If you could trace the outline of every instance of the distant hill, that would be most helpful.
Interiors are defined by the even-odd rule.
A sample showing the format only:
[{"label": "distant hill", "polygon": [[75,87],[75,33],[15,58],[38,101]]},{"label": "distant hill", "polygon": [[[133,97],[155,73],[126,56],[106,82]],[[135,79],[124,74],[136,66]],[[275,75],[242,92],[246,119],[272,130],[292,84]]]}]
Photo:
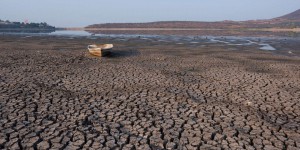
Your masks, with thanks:
[{"label": "distant hill", "polygon": [[141,23],[115,23],[99,24],[91,25],[86,28],[203,28],[207,27],[212,28],[222,28],[225,26],[235,26],[240,24],[236,22],[227,21],[229,22],[204,22],[186,21],[161,21],[157,22]]},{"label": "distant hill", "polygon": [[56,28],[53,26],[51,26],[44,22],[40,23],[31,23],[15,22],[11,22],[7,20],[7,21],[0,20],[0,29],[50,29],[52,30]]},{"label": "distant hill", "polygon": [[277,18],[271,19],[260,20],[238,21],[227,21],[211,22],[189,21],[162,21],[158,22],[140,23],[114,23],[98,24],[90,25],[86,27],[87,30],[93,28],[195,28],[216,29],[233,29],[254,28],[299,28],[300,26],[300,10],[298,10],[294,12]]},{"label": "distant hill", "polygon": [[278,18],[278,19],[291,20],[296,20],[300,21],[300,9],[297,10],[289,14],[279,17]]}]

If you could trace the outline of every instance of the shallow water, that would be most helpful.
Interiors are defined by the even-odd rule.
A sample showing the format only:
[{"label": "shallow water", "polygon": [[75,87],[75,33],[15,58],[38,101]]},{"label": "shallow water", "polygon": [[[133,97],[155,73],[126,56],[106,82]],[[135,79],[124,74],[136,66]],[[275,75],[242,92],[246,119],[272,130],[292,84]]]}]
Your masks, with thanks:
[{"label": "shallow water", "polygon": [[270,51],[279,50],[269,44],[275,41],[285,39],[283,40],[289,39],[293,39],[300,40],[296,38],[276,37],[256,37],[234,36],[194,36],[188,35],[190,36],[176,35],[159,35],[127,34],[92,34],[88,32],[80,30],[72,31],[74,30],[58,30],[51,33],[2,33],[3,35],[8,34],[16,35],[20,35],[24,38],[30,38],[34,36],[58,36],[62,38],[73,39],[77,37],[84,37],[88,39],[95,40],[99,40],[105,38],[112,39],[118,41],[142,40],[149,42],[158,43],[167,43],[180,45],[195,46],[200,46],[208,44],[221,44],[225,46],[230,46],[238,48],[242,46],[253,46],[260,50],[265,50]]},{"label": "shallow water", "polygon": [[92,34],[85,31],[80,31],[82,30],[78,31],[73,30],[75,31],[71,30],[58,30],[49,34],[50,35],[59,35],[57,36],[61,35],[76,36],[91,36]]}]

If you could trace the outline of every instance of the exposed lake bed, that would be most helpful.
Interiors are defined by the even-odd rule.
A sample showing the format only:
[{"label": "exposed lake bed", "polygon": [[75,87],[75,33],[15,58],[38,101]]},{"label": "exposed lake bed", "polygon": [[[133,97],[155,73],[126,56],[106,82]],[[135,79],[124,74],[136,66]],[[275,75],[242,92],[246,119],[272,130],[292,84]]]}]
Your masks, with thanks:
[{"label": "exposed lake bed", "polygon": [[[39,149],[79,148],[110,149],[116,148],[131,149],[203,149],[207,148],[240,149],[252,148],[261,149],[268,148],[273,149],[296,148],[300,146],[299,113],[300,52],[298,39],[293,38],[267,37],[211,36],[183,36],[127,34],[93,35],[68,35],[64,34],[54,35],[0,35],[0,89],[1,133],[0,148],[35,147]],[[114,48],[110,57],[100,58],[89,55],[87,45],[97,43],[114,43]],[[20,140],[14,135],[18,135],[23,138]]]}]

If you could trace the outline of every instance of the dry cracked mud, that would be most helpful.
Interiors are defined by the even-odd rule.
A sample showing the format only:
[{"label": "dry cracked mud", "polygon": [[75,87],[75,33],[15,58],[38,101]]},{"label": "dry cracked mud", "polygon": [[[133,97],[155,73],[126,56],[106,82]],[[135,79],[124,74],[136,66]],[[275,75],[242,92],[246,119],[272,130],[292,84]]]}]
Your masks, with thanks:
[{"label": "dry cracked mud", "polygon": [[[132,39],[128,41],[118,41],[114,39],[99,39],[48,37],[30,37],[0,36],[0,149],[121,149],[128,150],[135,149],[139,150],[162,149],[194,150],[201,149],[264,149],[271,150],[282,149],[293,150],[300,149],[300,58],[279,55],[266,51],[261,51],[251,47],[234,47],[217,44],[207,44],[200,46],[177,45],[170,43],[151,43],[137,39]],[[106,43],[115,43],[115,49],[110,58],[96,58],[88,55],[85,46],[96,41]],[[299,52],[300,48],[295,46],[293,50]]]}]

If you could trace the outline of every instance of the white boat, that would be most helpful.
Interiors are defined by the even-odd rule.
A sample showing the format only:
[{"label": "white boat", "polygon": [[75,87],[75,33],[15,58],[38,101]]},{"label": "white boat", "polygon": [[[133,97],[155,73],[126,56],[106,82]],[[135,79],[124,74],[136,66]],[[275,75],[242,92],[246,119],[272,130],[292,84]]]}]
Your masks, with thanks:
[{"label": "white boat", "polygon": [[88,49],[91,54],[95,56],[99,56],[100,57],[108,55],[113,47],[113,44],[95,44],[91,45],[88,45]]}]

